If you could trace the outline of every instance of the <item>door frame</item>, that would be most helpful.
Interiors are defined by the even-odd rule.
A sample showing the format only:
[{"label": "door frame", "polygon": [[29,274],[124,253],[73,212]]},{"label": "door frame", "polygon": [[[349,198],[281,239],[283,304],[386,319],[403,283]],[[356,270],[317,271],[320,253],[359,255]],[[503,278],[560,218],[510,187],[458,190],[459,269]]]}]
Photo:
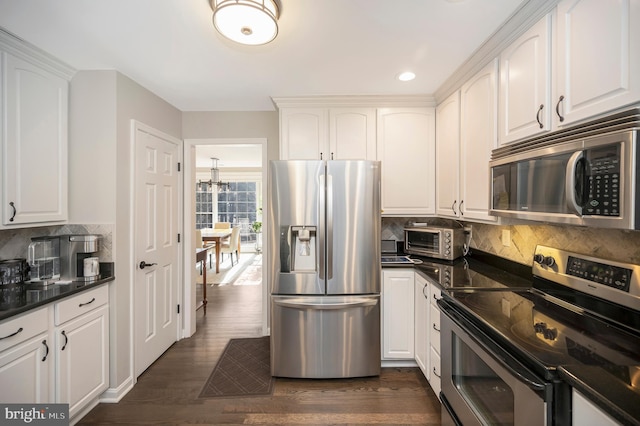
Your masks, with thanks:
[{"label": "door frame", "polygon": [[[195,157],[196,147],[200,145],[228,145],[253,144],[262,146],[262,180],[263,220],[262,229],[263,237],[267,234],[268,210],[264,204],[268,199],[268,164],[267,138],[218,138],[184,139],[183,205],[184,230],[195,230],[195,214],[194,207],[196,174]],[[184,287],[183,296],[183,332],[182,337],[189,337],[196,332],[196,295],[195,286],[186,284],[195,282],[194,272],[195,268],[189,267],[183,267],[183,278]],[[263,239],[262,261],[263,265],[262,272],[262,335],[269,335],[268,318],[268,294],[267,271],[264,265],[268,265],[268,258],[269,254]],[[185,231],[183,241],[183,265],[195,265],[195,249],[194,232]]]},{"label": "door frame", "polygon": [[[136,268],[137,263],[135,242],[136,228],[136,196],[137,132],[140,130],[162,139],[169,141],[177,145],[177,161],[183,165],[184,146],[183,141],[159,130],[134,119],[131,119],[130,132],[130,206],[131,206],[129,220],[130,235],[128,243],[130,256],[129,281],[131,285],[129,289],[130,304],[129,308],[130,322],[130,370],[134,385],[137,381],[135,362],[136,362],[135,311],[136,302],[135,298]],[[182,253],[185,245],[182,238],[178,250],[178,257],[176,261],[178,268],[177,278],[183,277],[184,266]],[[184,172],[180,171],[178,175],[178,180],[176,199],[183,204]],[[177,211],[178,217],[177,233],[184,235],[183,209],[179,205]],[[182,338],[181,325],[182,312],[179,312],[176,323],[176,342]],[[176,297],[179,305],[184,305],[182,288],[178,285]]]}]

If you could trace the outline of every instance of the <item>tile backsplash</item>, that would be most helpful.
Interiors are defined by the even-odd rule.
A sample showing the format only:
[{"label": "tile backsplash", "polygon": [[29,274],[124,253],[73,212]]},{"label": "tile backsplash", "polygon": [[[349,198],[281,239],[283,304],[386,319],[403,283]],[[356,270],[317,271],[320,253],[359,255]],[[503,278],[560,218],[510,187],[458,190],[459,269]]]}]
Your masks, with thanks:
[{"label": "tile backsplash", "polygon": [[[471,249],[477,249],[526,265],[531,265],[535,247],[539,244],[580,253],[623,262],[640,264],[640,231],[615,230],[561,225],[537,224],[531,223],[512,225],[499,225],[464,222],[464,225],[472,227]],[[453,220],[432,218],[414,218],[410,217],[398,218],[383,217],[382,222],[382,239],[403,240],[403,227],[412,222],[426,222],[432,226],[459,226],[459,222]],[[509,246],[503,245],[503,231],[508,231],[509,237]]]},{"label": "tile backsplash", "polygon": [[101,235],[99,246],[98,256],[101,262],[113,262],[113,247],[112,238],[114,225],[69,225],[41,227],[0,230],[0,259],[27,258],[27,249],[32,237],[72,234],[94,234]]}]

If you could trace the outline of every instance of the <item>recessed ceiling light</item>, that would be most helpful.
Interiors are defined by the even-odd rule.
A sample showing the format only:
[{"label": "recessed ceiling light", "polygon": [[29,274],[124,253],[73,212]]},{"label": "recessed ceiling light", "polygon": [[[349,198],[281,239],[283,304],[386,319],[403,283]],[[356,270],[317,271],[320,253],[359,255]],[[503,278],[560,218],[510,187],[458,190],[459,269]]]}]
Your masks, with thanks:
[{"label": "recessed ceiling light", "polygon": [[411,72],[403,72],[397,76],[397,79],[404,82],[413,80],[416,76],[415,73]]}]

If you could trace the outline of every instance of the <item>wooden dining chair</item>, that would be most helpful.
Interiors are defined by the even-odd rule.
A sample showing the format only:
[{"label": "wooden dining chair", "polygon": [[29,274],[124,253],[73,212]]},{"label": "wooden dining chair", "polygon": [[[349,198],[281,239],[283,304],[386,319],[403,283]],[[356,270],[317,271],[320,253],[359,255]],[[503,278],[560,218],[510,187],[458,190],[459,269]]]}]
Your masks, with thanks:
[{"label": "wooden dining chair", "polygon": [[220,250],[222,255],[225,253],[229,253],[231,257],[231,263],[233,268],[233,253],[235,252],[236,256],[236,260],[239,264],[239,250],[238,252],[239,245],[240,227],[234,227],[231,234],[230,238],[226,241],[221,242]]}]

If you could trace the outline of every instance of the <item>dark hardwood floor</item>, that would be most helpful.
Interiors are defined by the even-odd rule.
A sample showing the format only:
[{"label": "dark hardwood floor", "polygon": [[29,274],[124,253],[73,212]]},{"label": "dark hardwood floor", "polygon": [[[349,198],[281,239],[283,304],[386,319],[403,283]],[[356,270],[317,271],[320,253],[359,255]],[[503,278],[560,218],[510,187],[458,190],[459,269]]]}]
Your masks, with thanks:
[{"label": "dark hardwood floor", "polygon": [[117,404],[100,404],[77,424],[96,425],[184,425],[195,424],[218,425],[251,424],[274,425],[280,424],[293,425],[440,425],[440,405],[418,368],[384,368],[380,377],[356,379],[322,380],[277,379],[272,396],[258,397],[198,399],[199,394],[229,339],[240,337],[256,337],[261,335],[260,286],[229,286],[209,287],[207,315],[203,317],[202,310],[198,311],[196,335],[177,342],[142,375],[133,389]]}]

